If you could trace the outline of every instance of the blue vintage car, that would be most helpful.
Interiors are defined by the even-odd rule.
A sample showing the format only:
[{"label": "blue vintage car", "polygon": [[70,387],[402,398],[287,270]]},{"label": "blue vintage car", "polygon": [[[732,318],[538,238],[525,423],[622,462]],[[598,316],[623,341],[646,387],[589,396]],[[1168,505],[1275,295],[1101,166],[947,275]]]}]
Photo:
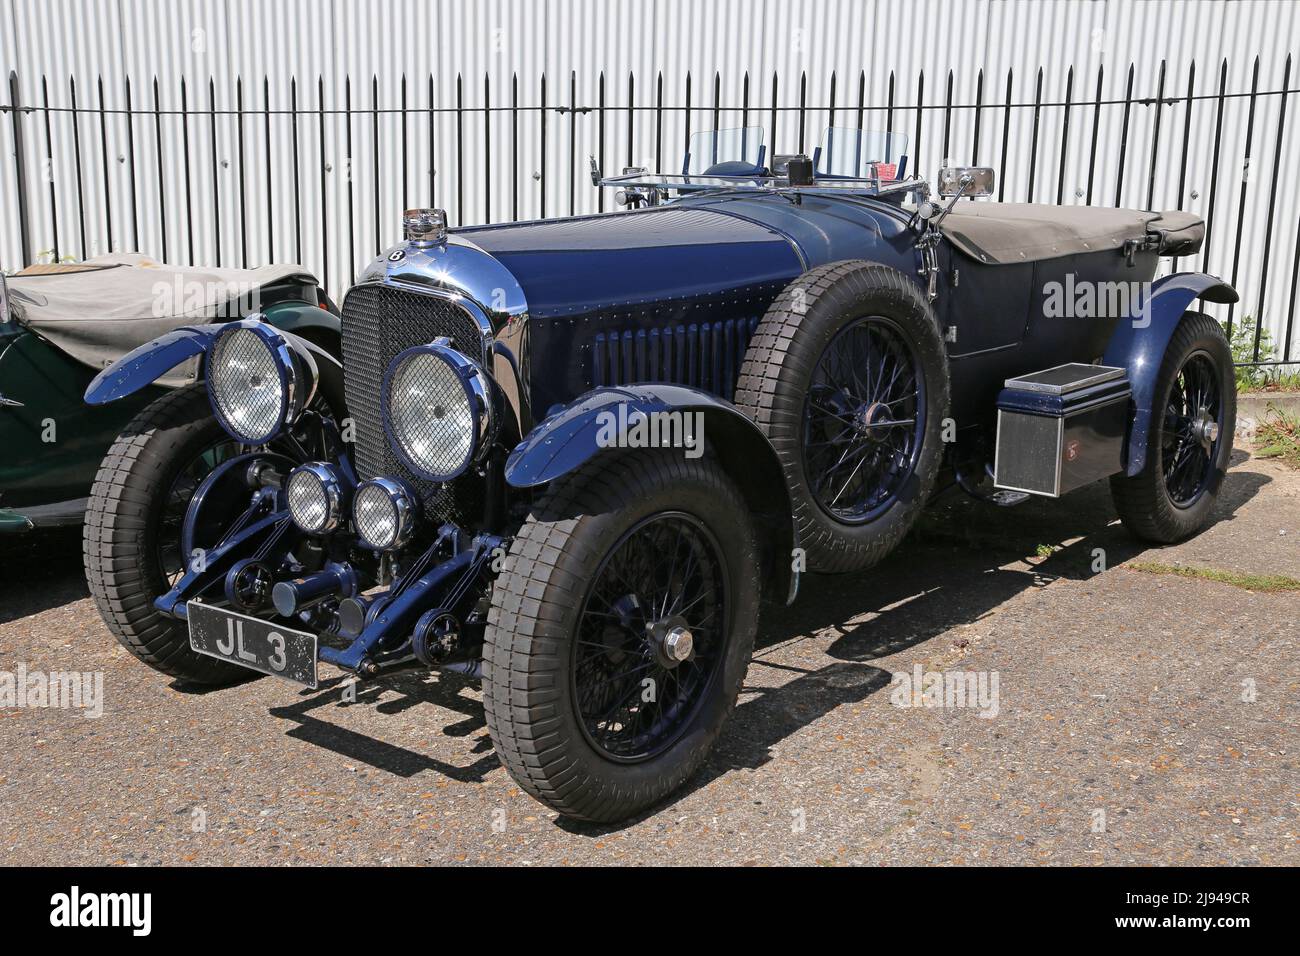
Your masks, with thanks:
[{"label": "blue vintage car", "polygon": [[[761,598],[794,601],[800,572],[859,572],[887,555],[938,491],[954,485],[1004,507],[1108,478],[1123,523],[1146,541],[1175,542],[1206,525],[1228,463],[1236,406],[1230,352],[1217,322],[1190,307],[1196,299],[1232,303],[1237,294],[1217,277],[1183,271],[1155,279],[1158,257],[1194,254],[1204,227],[1187,213],[988,203],[993,170],[945,167],[934,184],[910,174],[902,136],[830,129],[815,156],[766,156],[759,128],[696,136],[680,175],[592,173],[625,208],[613,214],[449,230],[440,210],[408,210],[405,239],[367,267],[342,304],[342,364],[299,336],[254,319],[172,331],[102,372],[85,395],[94,405],[131,395],[186,358],[203,355],[204,382],[165,395],[146,408],[109,451],[95,483],[85,526],[86,575],[106,623],[126,648],[159,671],[192,682],[221,685],[252,669],[318,687],[318,661],[368,679],[408,668],[452,668],[481,676],[488,725],[502,762],[524,789],[568,817],[611,822],[638,813],[673,792],[701,766],[737,699],[751,653]],[[224,436],[240,445],[195,491],[180,535],[185,567],[165,574],[159,519],[172,476],[193,454]]]}]

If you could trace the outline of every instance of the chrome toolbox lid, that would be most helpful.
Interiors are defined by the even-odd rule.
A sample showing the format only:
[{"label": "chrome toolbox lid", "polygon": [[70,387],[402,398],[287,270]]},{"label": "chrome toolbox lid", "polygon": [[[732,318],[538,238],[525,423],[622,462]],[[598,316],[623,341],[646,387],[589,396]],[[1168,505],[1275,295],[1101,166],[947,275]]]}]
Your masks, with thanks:
[{"label": "chrome toolbox lid", "polygon": [[1091,364],[1069,363],[1004,381],[1005,387],[1012,390],[1057,396],[1063,396],[1108,382],[1124,378],[1126,369]]}]

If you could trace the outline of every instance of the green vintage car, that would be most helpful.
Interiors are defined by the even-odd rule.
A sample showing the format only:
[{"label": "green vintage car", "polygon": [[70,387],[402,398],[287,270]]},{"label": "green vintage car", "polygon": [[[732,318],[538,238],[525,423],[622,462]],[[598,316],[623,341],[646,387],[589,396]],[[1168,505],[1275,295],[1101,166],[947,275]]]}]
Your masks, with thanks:
[{"label": "green vintage car", "polygon": [[[228,321],[259,311],[275,326],[302,335],[335,354],[339,354],[339,312],[311,274],[297,265],[249,270],[175,268],[136,254],[117,254],[71,264],[31,267],[7,278],[0,273],[0,534],[81,523],[93,479],[109,446],[139,411],[168,389],[195,379],[197,365],[183,366],[161,386],[152,386],[113,404],[94,406],[84,403],[85,388],[98,371],[127,352],[173,327]],[[177,482],[180,496],[231,449],[209,448]]]}]

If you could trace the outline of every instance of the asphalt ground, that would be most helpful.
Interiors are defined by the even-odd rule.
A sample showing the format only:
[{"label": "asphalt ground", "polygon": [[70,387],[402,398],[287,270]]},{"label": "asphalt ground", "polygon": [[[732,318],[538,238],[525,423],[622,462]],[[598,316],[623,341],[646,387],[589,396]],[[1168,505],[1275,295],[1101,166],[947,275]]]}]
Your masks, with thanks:
[{"label": "asphalt ground", "polygon": [[[1212,528],[1177,548],[1145,549],[1118,526],[1104,483],[1062,499],[999,509],[958,496],[937,502],[902,548],[870,573],[806,579],[796,606],[766,612],[742,699],[709,763],[688,787],[657,809],[622,826],[598,827],[561,820],[514,786],[492,751],[477,685],[456,675],[404,677],[367,685],[348,702],[344,676],[327,667],[315,693],[268,678],[198,693],[149,670],[116,645],[87,597],[76,534],[0,540],[0,670],[103,672],[102,717],[67,708],[0,708],[0,856],[6,864],[489,863],[512,864],[1298,864],[1300,859],[1300,591],[1264,592],[1196,576],[1201,571],[1300,577],[1300,473],[1238,448]],[[982,674],[984,695],[928,707],[904,694],[893,674]],[[1197,568],[1188,577],[1149,568]]]}]

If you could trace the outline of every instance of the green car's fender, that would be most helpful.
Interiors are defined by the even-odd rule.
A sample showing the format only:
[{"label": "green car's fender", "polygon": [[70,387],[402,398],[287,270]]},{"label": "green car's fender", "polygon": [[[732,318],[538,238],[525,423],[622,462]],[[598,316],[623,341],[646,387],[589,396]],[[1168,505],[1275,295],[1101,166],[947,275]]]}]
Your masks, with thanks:
[{"label": "green car's fender", "polygon": [[298,301],[285,301],[266,306],[262,311],[269,323],[280,329],[296,334],[321,347],[334,356],[341,359],[340,340],[340,320],[338,315],[327,307],[327,303],[316,305]]},{"label": "green car's fender", "polygon": [[[106,451],[131,418],[166,390],[151,384],[107,405],[87,405],[83,397],[97,371],[79,362],[12,319],[0,325],[0,432],[0,533],[79,521],[94,477]],[[262,312],[274,326],[295,333],[338,356],[340,320],[324,299],[320,305],[299,299],[267,303]]]}]

